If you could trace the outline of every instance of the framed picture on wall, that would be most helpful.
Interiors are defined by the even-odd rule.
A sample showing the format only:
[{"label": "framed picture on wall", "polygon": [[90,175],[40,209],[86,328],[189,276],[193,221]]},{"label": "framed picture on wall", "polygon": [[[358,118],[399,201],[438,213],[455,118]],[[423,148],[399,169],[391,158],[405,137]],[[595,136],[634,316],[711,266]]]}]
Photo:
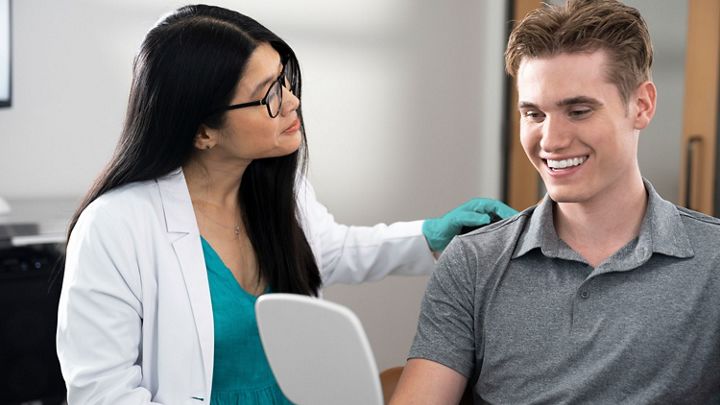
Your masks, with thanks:
[{"label": "framed picture on wall", "polygon": [[0,0],[0,107],[9,107],[11,104],[12,87],[11,50],[11,0]]}]

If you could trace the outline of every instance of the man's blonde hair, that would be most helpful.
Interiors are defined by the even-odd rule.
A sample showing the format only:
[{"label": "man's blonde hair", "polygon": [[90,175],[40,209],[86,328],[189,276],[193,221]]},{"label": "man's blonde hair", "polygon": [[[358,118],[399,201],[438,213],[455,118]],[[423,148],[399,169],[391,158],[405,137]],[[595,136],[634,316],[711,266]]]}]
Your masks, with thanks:
[{"label": "man's blonde hair", "polygon": [[643,82],[651,79],[651,69],[653,58],[653,51],[650,36],[646,24],[638,10],[615,0],[568,0],[563,6],[546,5],[529,13],[511,32],[505,54],[506,71],[512,76],[516,78],[520,64],[524,58],[547,57],[565,53],[589,53],[602,49],[608,54],[607,80],[616,85],[624,102],[627,103],[632,92]]}]

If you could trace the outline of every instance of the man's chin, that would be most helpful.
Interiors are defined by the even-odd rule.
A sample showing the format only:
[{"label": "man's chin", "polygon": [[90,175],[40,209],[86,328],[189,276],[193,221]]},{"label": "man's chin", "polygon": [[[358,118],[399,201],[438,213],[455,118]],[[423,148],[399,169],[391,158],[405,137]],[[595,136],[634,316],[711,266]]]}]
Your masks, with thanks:
[{"label": "man's chin", "polygon": [[553,188],[552,189],[548,189],[547,193],[552,200],[557,203],[576,203],[583,202],[585,199],[578,193],[571,190],[565,190]]}]

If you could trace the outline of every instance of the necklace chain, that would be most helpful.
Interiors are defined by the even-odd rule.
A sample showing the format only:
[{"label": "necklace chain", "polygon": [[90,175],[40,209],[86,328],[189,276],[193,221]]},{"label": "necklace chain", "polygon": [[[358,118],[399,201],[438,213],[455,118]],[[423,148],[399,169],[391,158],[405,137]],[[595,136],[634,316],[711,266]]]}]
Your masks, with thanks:
[{"label": "necklace chain", "polygon": [[198,211],[201,215],[215,224],[223,228],[228,229],[233,231],[236,238],[238,238],[240,234],[240,225],[239,220],[237,221],[236,222],[234,226],[228,226],[221,223],[211,218],[211,217],[198,208]]}]

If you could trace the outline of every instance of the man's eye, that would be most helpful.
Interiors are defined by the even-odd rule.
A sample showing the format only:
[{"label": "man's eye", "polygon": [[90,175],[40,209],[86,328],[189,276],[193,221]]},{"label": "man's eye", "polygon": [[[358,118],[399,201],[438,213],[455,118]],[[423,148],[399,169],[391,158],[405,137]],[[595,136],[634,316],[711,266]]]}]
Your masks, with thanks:
[{"label": "man's eye", "polygon": [[523,111],[522,116],[525,118],[532,121],[539,122],[543,120],[545,115],[540,112],[532,110]]},{"label": "man's eye", "polygon": [[583,118],[589,115],[592,111],[591,109],[577,109],[573,110],[570,110],[569,115],[572,118]]}]

